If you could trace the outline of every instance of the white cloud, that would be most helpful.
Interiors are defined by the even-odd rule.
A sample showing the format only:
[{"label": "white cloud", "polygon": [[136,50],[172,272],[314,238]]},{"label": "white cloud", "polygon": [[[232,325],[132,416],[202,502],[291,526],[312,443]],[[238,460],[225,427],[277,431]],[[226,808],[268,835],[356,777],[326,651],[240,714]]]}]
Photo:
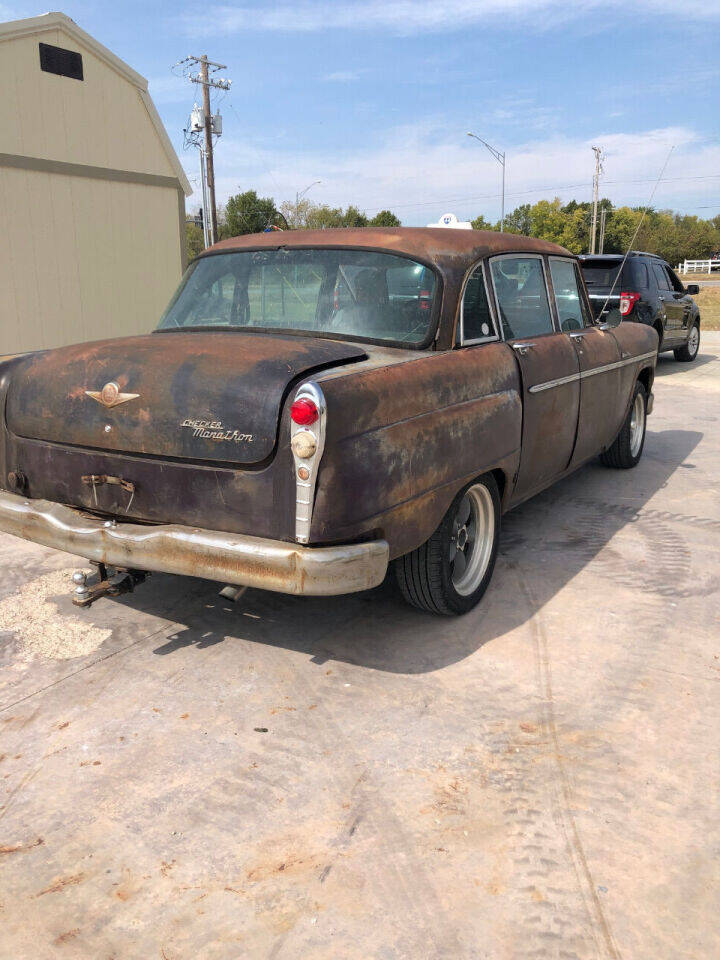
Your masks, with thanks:
[{"label": "white cloud", "polygon": [[[323,179],[312,195],[315,202],[344,207],[352,202],[371,214],[382,208],[392,208],[407,225],[429,223],[450,210],[463,217],[484,213],[487,217],[499,217],[500,168],[481,145],[466,138],[466,131],[428,122],[395,128],[380,142],[362,150],[351,148],[334,153],[319,147],[316,151],[290,154],[279,139],[277,148],[227,138],[217,147],[216,176],[219,199],[249,187],[281,203],[314,179]],[[593,163],[592,144],[602,145],[607,155],[601,192],[616,203],[645,204],[673,143],[676,147],[654,200],[655,207],[693,208],[716,201],[716,209],[703,212],[711,216],[720,209],[720,143],[705,142],[689,128],[673,127],[631,135],[599,131],[591,138],[540,137],[507,150],[507,209],[543,198],[590,200]]]},{"label": "white cloud", "polygon": [[338,71],[325,75],[322,79],[326,82],[342,82],[340,83],[358,81],[361,79],[361,75],[359,71],[345,70],[347,71]]},{"label": "white cloud", "polygon": [[201,91],[199,85],[191,84],[186,78],[169,72],[167,76],[158,76],[148,79],[149,92],[154,102],[158,104],[175,103],[191,103],[193,99],[201,99]]},{"label": "white cloud", "polygon": [[[321,0],[297,0],[291,4],[282,0],[276,3],[250,4],[218,4],[200,14],[185,14],[180,17],[184,30],[192,35],[256,31],[317,32],[331,29],[368,30],[382,29],[402,35],[459,30],[474,24],[486,24],[491,17],[495,22],[521,19],[525,30],[544,30],[572,18],[590,16],[594,10],[602,11],[604,25],[615,10],[626,21],[629,13],[627,0],[577,0],[571,5],[564,0],[434,0],[335,0],[331,3]],[[632,7],[636,14],[664,14],[699,20],[720,20],[720,4],[715,0],[634,0]]]}]

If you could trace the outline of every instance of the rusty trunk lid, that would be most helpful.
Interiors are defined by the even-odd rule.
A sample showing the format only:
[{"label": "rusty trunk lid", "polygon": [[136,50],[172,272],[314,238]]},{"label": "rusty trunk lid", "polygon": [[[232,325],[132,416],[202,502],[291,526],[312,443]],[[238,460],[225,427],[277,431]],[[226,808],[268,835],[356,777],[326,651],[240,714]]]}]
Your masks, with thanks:
[{"label": "rusty trunk lid", "polygon": [[328,340],[252,333],[199,331],[190,333],[172,332],[65,347],[31,358],[14,375],[7,399],[7,425],[16,436],[85,448],[184,460],[255,464],[269,459],[275,446],[282,404],[294,383],[320,370],[365,359],[366,355],[358,345]]}]

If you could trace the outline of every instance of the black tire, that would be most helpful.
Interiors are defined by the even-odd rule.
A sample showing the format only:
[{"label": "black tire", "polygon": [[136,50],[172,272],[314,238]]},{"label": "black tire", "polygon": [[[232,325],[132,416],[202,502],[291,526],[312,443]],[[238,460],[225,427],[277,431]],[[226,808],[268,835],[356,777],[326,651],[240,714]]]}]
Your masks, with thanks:
[{"label": "black tire", "polygon": [[682,362],[692,362],[698,355],[700,343],[700,326],[697,321],[689,331],[687,343],[674,351],[674,356],[677,361]]},{"label": "black tire", "polygon": [[[448,616],[464,614],[474,608],[483,596],[492,577],[498,548],[500,529],[500,498],[497,483],[491,473],[487,474],[465,487],[456,497],[433,535],[417,549],[393,561],[397,583],[406,601],[424,611]],[[474,518],[477,532],[479,526],[472,502],[475,497],[487,506],[487,520],[492,513],[492,531],[487,524],[484,545],[475,542],[470,549],[480,549],[481,561],[477,572],[482,574],[477,585],[472,584],[472,592],[458,592],[453,577],[455,562],[450,560],[451,548],[455,548],[457,554],[471,547],[469,539],[464,540],[467,545],[458,550],[456,536],[461,533],[457,525],[460,509],[467,502],[466,497],[470,499],[473,519],[466,520],[463,526],[466,538]],[[472,556],[466,566],[473,565]]]},{"label": "black tire", "polygon": [[[647,406],[647,395],[643,383],[637,382],[634,389],[632,401],[628,413],[621,429],[613,444],[599,456],[601,461],[605,466],[618,469],[627,469],[634,468],[640,460],[644,447],[646,428]],[[639,408],[636,404],[642,403],[641,418],[642,433],[638,446],[634,417],[634,410],[637,417]]]}]

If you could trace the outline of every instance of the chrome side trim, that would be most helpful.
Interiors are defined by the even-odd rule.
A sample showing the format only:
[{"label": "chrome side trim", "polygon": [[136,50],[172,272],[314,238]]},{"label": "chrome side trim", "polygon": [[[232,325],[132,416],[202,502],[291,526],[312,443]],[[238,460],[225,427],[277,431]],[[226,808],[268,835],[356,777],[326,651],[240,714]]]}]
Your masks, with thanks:
[{"label": "chrome side trim", "polygon": [[30,499],[0,490],[0,531],[90,560],[113,566],[202,578],[226,584],[252,587],[295,595],[326,596],[362,591],[380,584],[385,577],[389,558],[389,546],[385,540],[312,548],[293,543],[176,525],[146,525],[100,520],[69,507],[48,501]]},{"label": "chrome side trim", "polygon": [[[319,412],[318,421],[309,427],[301,426],[291,422],[291,440],[300,430],[308,430],[316,436],[316,453],[311,458],[301,459],[293,454],[296,485],[296,517],[295,538],[300,543],[309,543],[309,538],[315,492],[320,461],[324,450],[326,429],[327,411],[325,397],[319,385],[312,380],[301,385],[295,395],[294,400],[306,398],[314,402]],[[303,466],[311,472],[308,480],[301,480],[297,472]]]},{"label": "chrome side trim", "polygon": [[571,382],[584,379],[632,364],[656,357],[656,352],[652,351],[645,354],[614,362],[595,368],[579,372],[575,374],[538,384],[529,388],[529,393],[538,393]]},{"label": "chrome side trim", "polygon": [[576,373],[574,374],[559,378],[539,384],[531,386],[528,390],[529,393],[537,393],[563,385],[577,381],[581,379],[581,373]]}]

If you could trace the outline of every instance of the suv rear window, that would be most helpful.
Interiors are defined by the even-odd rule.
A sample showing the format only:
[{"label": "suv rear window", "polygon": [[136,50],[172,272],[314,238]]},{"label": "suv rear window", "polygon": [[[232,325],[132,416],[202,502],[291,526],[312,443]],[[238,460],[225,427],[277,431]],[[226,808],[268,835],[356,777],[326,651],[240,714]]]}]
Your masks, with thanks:
[{"label": "suv rear window", "polygon": [[611,288],[615,282],[622,262],[622,258],[609,258],[603,259],[599,258],[597,259],[581,261],[581,267],[586,284],[591,292],[593,287],[600,288]]}]

